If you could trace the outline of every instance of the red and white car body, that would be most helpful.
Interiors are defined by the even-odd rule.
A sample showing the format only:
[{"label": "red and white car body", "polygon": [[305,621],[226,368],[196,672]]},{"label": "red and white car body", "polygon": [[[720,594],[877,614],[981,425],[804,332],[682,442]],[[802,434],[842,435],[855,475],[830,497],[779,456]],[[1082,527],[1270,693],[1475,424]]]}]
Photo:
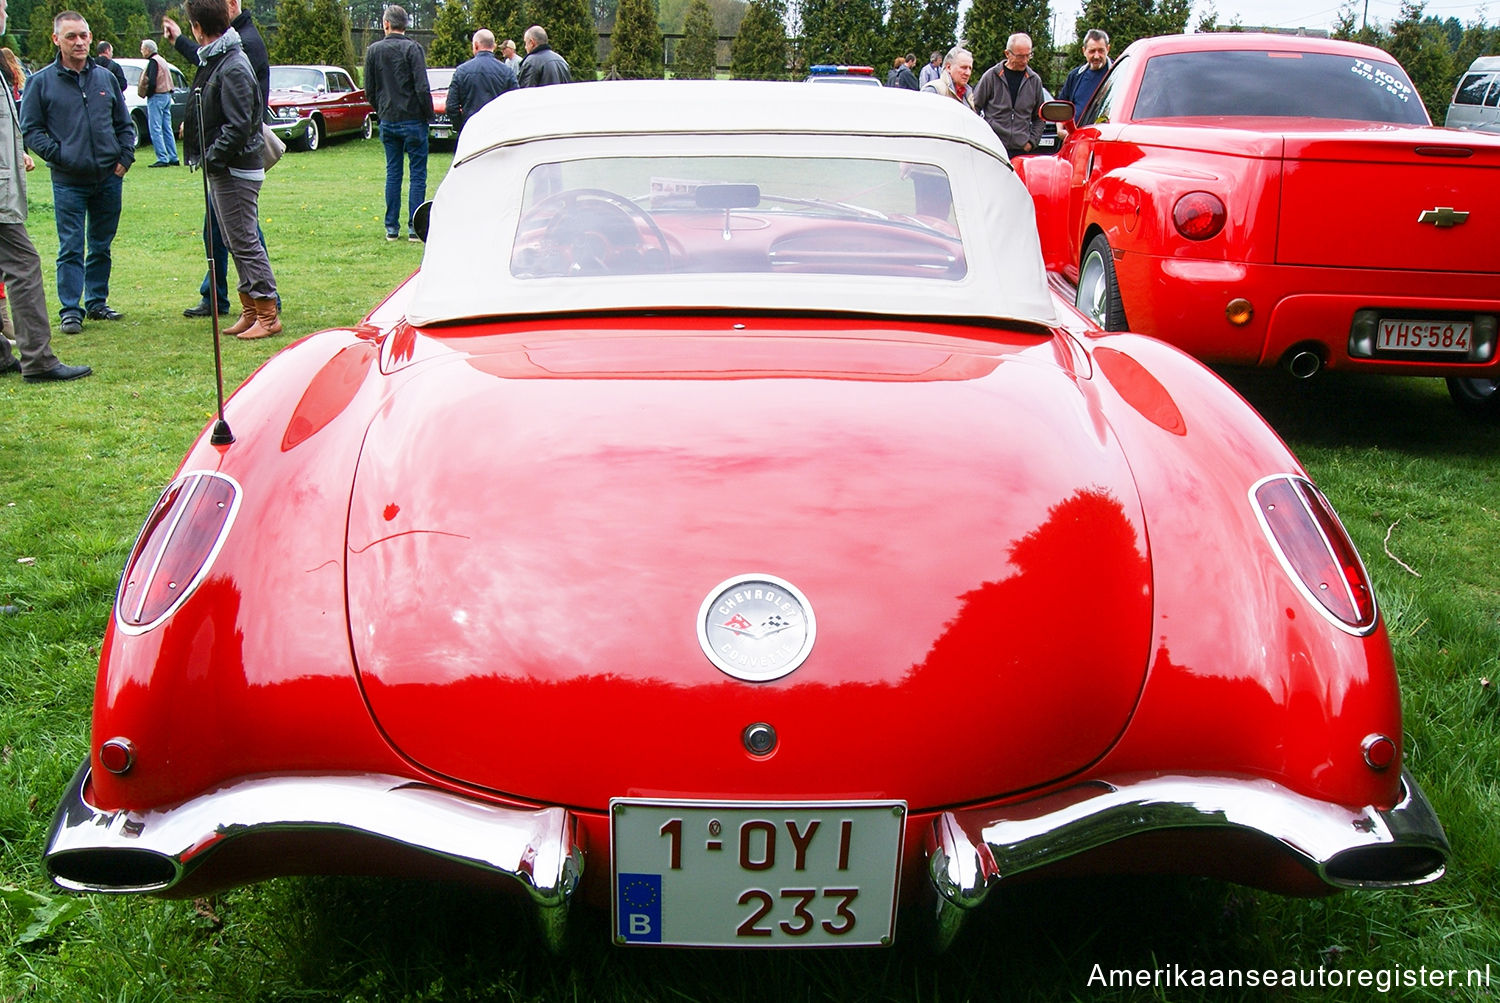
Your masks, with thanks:
[{"label": "red and white car body", "polygon": [[619,944],[775,946],[881,944],[936,917],[940,943],[997,884],[1055,873],[1155,870],[1216,875],[1296,894],[1418,883],[1442,874],[1448,844],[1405,766],[1397,669],[1362,563],[1328,504],[1271,429],[1200,363],[1158,340],[1100,330],[1048,284],[1027,193],[982,120],[930,95],[748,83],[624,82],[526,90],[474,116],[429,213],[423,267],[357,326],[310,335],[273,358],[227,402],[233,443],[197,442],[133,549],[102,650],[90,754],[60,805],[45,858],[64,888],[187,896],[272,875],[345,871],[437,875],[525,890],[555,942],[574,898],[613,909]]},{"label": "red and white car body", "polygon": [[329,138],[342,135],[357,134],[368,140],[374,135],[376,116],[364,90],[356,86],[348,71],[340,67],[321,65],[277,65],[271,67],[269,110],[272,129],[286,144],[314,152]]},{"label": "red and white car body", "polygon": [[1036,202],[1047,265],[1078,284],[1077,303],[1105,327],[1155,335],[1206,361],[1257,366],[1284,364],[1303,377],[1321,368],[1489,382],[1499,377],[1500,261],[1491,232],[1500,217],[1500,138],[1432,127],[1416,90],[1392,57],[1375,48],[1328,39],[1222,32],[1151,38],[1135,42],[1117,59],[1088,106],[1077,111],[1058,156],[1017,163]]}]

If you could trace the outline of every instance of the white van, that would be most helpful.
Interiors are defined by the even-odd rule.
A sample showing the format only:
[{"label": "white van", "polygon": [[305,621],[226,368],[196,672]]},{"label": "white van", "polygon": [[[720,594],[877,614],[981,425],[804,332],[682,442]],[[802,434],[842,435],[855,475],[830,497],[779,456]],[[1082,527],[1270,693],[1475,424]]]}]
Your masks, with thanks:
[{"label": "white van", "polygon": [[1500,133],[1500,56],[1489,56],[1476,59],[1458,83],[1445,120],[1445,125],[1454,128],[1495,133]]}]

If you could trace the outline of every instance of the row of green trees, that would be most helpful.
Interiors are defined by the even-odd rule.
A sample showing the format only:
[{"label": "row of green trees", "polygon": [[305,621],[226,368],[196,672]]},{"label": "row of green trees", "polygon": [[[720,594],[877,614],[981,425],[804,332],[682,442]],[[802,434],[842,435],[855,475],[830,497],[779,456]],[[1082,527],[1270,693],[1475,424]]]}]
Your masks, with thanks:
[{"label": "row of green trees", "polygon": [[[661,78],[665,73],[663,26],[680,24],[683,36],[674,47],[671,74],[678,78],[712,78],[720,62],[719,38],[728,34],[730,75],[744,79],[789,79],[816,63],[872,64],[883,70],[896,55],[945,50],[961,37],[982,69],[1003,60],[1006,39],[1016,30],[1030,33],[1034,46],[1033,66],[1055,90],[1077,53],[1070,51],[1055,59],[1050,0],[971,0],[961,22],[959,0],[639,0],[403,0],[415,24],[432,30],[429,63],[452,66],[470,57],[472,32],[481,26],[519,43],[528,24],[545,25],[553,47],[568,60],[575,77]],[[1353,0],[1344,0],[1332,33],[1386,49],[1409,71],[1431,115],[1440,122],[1458,77],[1476,56],[1500,52],[1500,26],[1426,15],[1426,0],[1403,0],[1399,17],[1389,24],[1363,24]],[[241,0],[263,28],[273,62],[334,64],[358,69],[351,28],[378,29],[382,0]],[[1194,0],[1086,0],[1073,26],[1075,39],[1094,27],[1109,31],[1116,54],[1136,38],[1188,31]],[[97,39],[111,41],[121,55],[135,55],[141,38],[159,37],[161,18],[169,14],[182,23],[179,0],[83,0],[66,4],[85,14]],[[29,27],[24,48],[11,35],[2,40],[35,65],[52,60],[51,17],[61,6],[37,0],[10,0],[10,18]],[[1221,24],[1211,3],[1193,26],[1196,31],[1241,30],[1240,23]],[[596,55],[599,31],[608,31],[609,43],[602,65]]]}]

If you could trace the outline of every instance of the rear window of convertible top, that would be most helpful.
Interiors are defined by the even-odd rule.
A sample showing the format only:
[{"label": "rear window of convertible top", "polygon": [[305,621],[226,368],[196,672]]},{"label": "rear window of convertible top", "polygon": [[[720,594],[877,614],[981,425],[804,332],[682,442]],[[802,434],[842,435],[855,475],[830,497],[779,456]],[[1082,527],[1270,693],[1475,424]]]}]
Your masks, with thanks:
[{"label": "rear window of convertible top", "polygon": [[947,175],[937,166],[890,160],[818,157],[595,157],[540,165],[529,171],[509,268],[516,278],[707,273],[815,273],[959,280],[966,274],[966,262]]}]

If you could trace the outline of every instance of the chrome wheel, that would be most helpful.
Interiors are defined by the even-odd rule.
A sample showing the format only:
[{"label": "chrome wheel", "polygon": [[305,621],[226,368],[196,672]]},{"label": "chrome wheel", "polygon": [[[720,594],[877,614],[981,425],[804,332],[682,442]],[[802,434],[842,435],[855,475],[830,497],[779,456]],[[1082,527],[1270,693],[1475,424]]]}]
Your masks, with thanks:
[{"label": "chrome wheel", "polygon": [[376,130],[376,120],[374,114],[366,116],[363,122],[362,135],[363,139],[368,140],[374,137]]},{"label": "chrome wheel", "polygon": [[1075,305],[1101,328],[1112,331],[1125,330],[1127,325],[1114,269],[1112,252],[1107,239],[1101,234],[1094,237],[1088,244],[1081,262]]}]

